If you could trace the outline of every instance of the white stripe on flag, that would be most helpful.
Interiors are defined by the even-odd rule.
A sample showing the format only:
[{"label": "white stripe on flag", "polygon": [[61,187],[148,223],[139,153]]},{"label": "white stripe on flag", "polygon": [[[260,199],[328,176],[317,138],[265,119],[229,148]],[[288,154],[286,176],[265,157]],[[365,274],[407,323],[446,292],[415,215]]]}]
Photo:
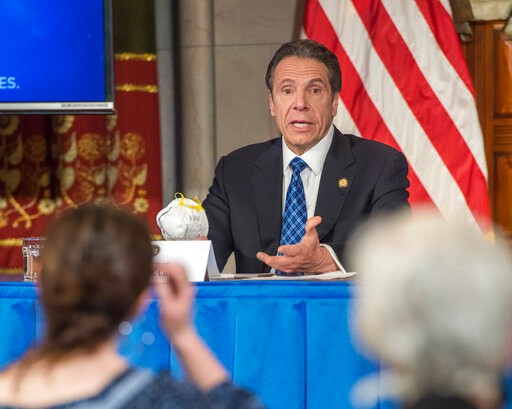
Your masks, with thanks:
[{"label": "white stripe on flag", "polygon": [[447,13],[451,16],[452,16],[452,12],[451,7],[449,1],[450,0],[439,0],[439,1],[445,9]]},{"label": "white stripe on flag", "polygon": [[372,45],[371,41],[364,25],[350,0],[340,0],[336,2],[325,0],[319,0],[321,5],[353,65],[359,73],[368,94],[405,155],[434,202],[444,216],[449,219],[458,219],[465,220],[471,224],[476,226],[475,220],[468,207],[463,194],[422,128],[417,121]]},{"label": "white stripe on flag", "polygon": [[431,86],[447,112],[450,116],[473,154],[482,173],[487,177],[487,171],[481,131],[473,96],[453,67],[439,48],[436,40],[419,9],[414,1],[397,2],[396,0],[381,0],[383,4],[408,47],[423,74]]},{"label": "white stripe on flag", "polygon": [[362,134],[356,125],[349,111],[341,98],[338,98],[338,111],[336,116],[334,119],[334,124],[341,132],[353,134],[357,136],[361,136]]}]

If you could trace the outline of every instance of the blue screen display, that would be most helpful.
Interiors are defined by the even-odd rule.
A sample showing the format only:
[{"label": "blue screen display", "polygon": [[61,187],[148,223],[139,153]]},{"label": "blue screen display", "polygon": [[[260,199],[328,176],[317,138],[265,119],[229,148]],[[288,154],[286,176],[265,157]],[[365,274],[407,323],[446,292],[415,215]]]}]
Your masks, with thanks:
[{"label": "blue screen display", "polygon": [[73,102],[106,101],[105,33],[104,0],[0,0],[0,102]]}]

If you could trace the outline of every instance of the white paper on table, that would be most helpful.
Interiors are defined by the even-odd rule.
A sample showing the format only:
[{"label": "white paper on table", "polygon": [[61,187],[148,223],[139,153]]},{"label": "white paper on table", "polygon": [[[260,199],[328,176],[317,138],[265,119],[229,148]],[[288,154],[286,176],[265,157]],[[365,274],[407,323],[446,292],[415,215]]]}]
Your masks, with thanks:
[{"label": "white paper on table", "polygon": [[280,280],[287,281],[285,280],[296,281],[318,281],[339,280],[352,277],[358,273],[354,272],[349,272],[338,270],[339,271],[328,272],[319,274],[291,275],[275,275],[274,273],[252,274],[220,274],[216,277],[212,278],[214,280],[274,280],[278,281]]},{"label": "white paper on table", "polygon": [[220,276],[216,261],[212,244],[210,240],[183,240],[181,241],[152,241],[154,252],[153,264],[154,266],[154,277],[165,276],[165,272],[162,268],[166,264],[181,264],[185,269],[188,279],[193,282],[204,281],[206,276],[212,278]]}]

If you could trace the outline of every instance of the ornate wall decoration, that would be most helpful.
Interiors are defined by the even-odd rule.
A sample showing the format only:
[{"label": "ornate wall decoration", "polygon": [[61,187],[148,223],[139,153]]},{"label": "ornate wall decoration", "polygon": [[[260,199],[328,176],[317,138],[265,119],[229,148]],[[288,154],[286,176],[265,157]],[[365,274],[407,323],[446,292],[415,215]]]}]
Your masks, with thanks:
[{"label": "ornate wall decoration", "polygon": [[121,55],[116,60],[116,113],[112,115],[54,115],[0,116],[0,273],[21,273],[21,242],[23,237],[42,235],[48,222],[66,208],[74,207],[86,202],[112,202],[146,218],[158,239],[159,231],[154,220],[162,205],[160,158],[160,143],[156,70],[156,59],[139,58],[137,54]]}]

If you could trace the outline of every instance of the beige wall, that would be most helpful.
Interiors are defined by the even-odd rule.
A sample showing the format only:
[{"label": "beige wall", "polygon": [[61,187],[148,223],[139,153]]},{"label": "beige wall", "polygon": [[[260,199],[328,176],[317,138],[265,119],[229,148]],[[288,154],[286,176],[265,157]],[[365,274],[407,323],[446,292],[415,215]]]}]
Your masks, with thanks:
[{"label": "beige wall", "polygon": [[278,133],[268,109],[268,98],[264,80],[266,66],[279,45],[299,36],[304,4],[304,0],[188,0],[180,2],[178,19],[180,27],[179,34],[179,50],[181,58],[181,118],[183,125],[182,135],[178,135],[183,142],[183,189],[186,195],[204,198],[212,180],[214,167],[220,157],[241,146],[275,137]]},{"label": "beige wall", "polygon": [[279,45],[299,36],[304,1],[290,0],[214,0],[214,34],[216,130],[217,135],[216,158],[244,145],[268,139],[277,136],[277,129],[268,109],[268,97],[264,80],[267,65]]}]

